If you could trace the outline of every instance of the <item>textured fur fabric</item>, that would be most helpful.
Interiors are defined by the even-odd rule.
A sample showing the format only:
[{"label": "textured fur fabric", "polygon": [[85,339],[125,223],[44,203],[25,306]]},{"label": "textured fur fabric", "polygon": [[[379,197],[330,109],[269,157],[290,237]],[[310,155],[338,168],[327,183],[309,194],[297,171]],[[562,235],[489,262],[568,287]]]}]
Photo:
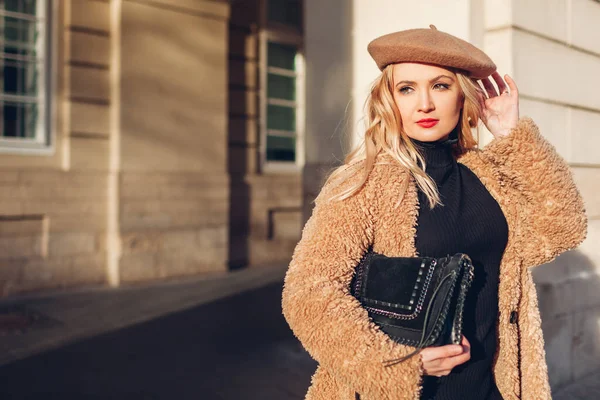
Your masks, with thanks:
[{"label": "textured fur fabric", "polygon": [[[357,194],[343,201],[327,201],[328,197],[360,178],[362,162],[349,166],[356,172],[342,184],[328,183],[317,197],[311,218],[307,221],[285,277],[282,304],[283,313],[293,332],[309,353],[319,363],[306,396],[306,400],[354,400],[357,391],[363,400],[381,400],[420,399],[423,369],[419,356],[391,367],[383,367],[382,361],[408,354],[413,348],[395,343],[370,320],[367,313],[348,291],[355,267],[371,242],[375,251],[390,256],[415,256],[414,240],[418,211],[417,190],[413,179],[389,155],[380,156],[364,188]],[[509,224],[509,240],[500,267],[498,331],[498,346],[493,369],[497,385],[505,400],[546,400],[551,398],[536,291],[529,268],[550,261],[563,252],[575,247],[583,241],[587,232],[587,220],[582,199],[573,181],[567,164],[541,135],[531,118],[521,118],[516,128],[506,137],[495,139],[482,150],[471,150],[457,159],[475,173],[501,207]],[[511,311],[518,312],[517,324],[510,324]],[[397,200],[405,187],[406,193],[402,201]]]}]

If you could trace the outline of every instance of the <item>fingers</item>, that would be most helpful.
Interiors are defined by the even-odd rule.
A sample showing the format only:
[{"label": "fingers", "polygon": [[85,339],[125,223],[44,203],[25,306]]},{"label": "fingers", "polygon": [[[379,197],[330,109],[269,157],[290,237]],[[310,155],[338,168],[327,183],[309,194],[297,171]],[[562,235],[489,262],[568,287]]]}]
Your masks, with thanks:
[{"label": "fingers", "polygon": [[443,359],[451,357],[456,356],[463,353],[463,349],[461,345],[444,345],[446,346],[433,347],[429,347],[422,350],[421,353],[422,361],[426,362]]},{"label": "fingers", "polygon": [[464,363],[471,359],[470,352],[466,352],[459,355],[451,357],[438,359],[423,363],[424,370],[427,375],[441,376],[448,375],[455,367]]},{"label": "fingers", "polygon": [[497,84],[499,93],[507,92],[509,91],[507,86],[506,84],[498,72],[497,71],[492,74],[492,77],[496,83]]},{"label": "fingers", "polygon": [[455,367],[464,363],[470,360],[470,353],[465,353],[458,356],[437,360],[432,361],[427,363],[423,363],[424,370],[425,374],[429,375],[438,376],[444,376],[449,374]]},{"label": "fingers", "polygon": [[506,73],[505,78],[507,83],[510,89],[512,95],[513,94],[518,95],[518,89],[516,84],[514,80],[507,74]]},{"label": "fingers", "polygon": [[420,352],[424,370],[427,375],[438,376],[444,376],[449,374],[453,368],[468,361],[470,358],[470,344],[466,337],[463,336],[460,345],[450,345],[435,347],[429,347],[424,349]]},{"label": "fingers", "polygon": [[481,80],[481,81],[488,96],[488,98],[490,98],[498,96],[498,91],[497,93],[496,89],[489,79],[490,78],[486,78]]},{"label": "fingers", "polygon": [[463,335],[461,340],[461,344],[464,348],[466,345],[466,350],[470,350],[470,343],[467,339],[466,336]]},{"label": "fingers", "polygon": [[498,72],[494,72],[491,76],[498,88],[497,90],[492,82],[489,77],[481,80],[483,86],[488,97],[489,98],[495,97],[503,94],[504,93],[514,94],[518,95],[518,89],[513,79],[507,74],[502,78]]},{"label": "fingers", "polygon": [[440,368],[442,371],[446,371],[450,372],[453,368],[466,362],[470,359],[470,352],[465,352],[463,354],[443,360],[440,363]]}]

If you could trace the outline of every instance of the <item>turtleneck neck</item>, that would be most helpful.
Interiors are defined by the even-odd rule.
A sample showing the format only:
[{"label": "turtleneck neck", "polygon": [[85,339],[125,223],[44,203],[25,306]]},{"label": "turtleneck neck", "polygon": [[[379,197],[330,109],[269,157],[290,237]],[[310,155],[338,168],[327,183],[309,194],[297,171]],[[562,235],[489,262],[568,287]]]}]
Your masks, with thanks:
[{"label": "turtleneck neck", "polygon": [[458,140],[452,132],[448,138],[430,142],[419,141],[411,138],[411,141],[420,149],[422,154],[425,159],[427,169],[432,168],[448,167],[456,162],[453,152],[452,147],[453,144],[457,143]]}]

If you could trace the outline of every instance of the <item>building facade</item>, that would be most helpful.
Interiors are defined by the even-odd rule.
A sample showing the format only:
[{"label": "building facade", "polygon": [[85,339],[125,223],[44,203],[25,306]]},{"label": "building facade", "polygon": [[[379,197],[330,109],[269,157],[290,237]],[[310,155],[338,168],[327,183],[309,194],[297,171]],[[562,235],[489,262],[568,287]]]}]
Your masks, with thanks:
[{"label": "building facade", "polygon": [[[102,285],[113,286],[287,263],[326,174],[362,136],[362,107],[370,84],[379,71],[365,50],[369,40],[384,33],[432,25],[481,46],[495,61],[501,73],[513,75],[521,92],[521,114],[531,116],[570,164],[585,200],[590,221],[588,239],[581,247],[534,271],[541,307],[552,383],[556,389],[599,369],[600,339],[600,256],[600,159],[595,128],[600,122],[600,82],[594,76],[600,69],[600,3],[596,0],[435,0],[418,2],[386,0],[5,0],[0,1],[0,25],[3,31],[0,100],[0,290],[2,296],[56,289]],[[491,139],[484,133],[482,146]]]},{"label": "building facade", "polygon": [[[4,28],[2,112],[2,136],[0,140],[0,289],[3,296],[50,289],[96,285],[118,285],[189,275],[225,272],[234,268],[286,262],[299,237],[301,225],[301,163],[296,136],[303,119],[296,97],[303,87],[301,63],[295,61],[303,43],[297,2],[269,5],[265,1],[240,2],[233,8],[228,1],[200,0],[162,1],[44,0],[9,0],[1,2],[0,17]],[[260,134],[267,139],[260,148]],[[269,118],[259,116],[268,109]]]}]

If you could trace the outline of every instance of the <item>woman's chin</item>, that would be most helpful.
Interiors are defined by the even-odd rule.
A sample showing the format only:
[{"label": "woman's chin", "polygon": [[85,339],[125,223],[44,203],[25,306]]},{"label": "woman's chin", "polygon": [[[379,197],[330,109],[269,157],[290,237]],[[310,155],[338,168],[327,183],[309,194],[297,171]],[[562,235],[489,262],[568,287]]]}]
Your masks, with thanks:
[{"label": "woman's chin", "polygon": [[424,142],[431,142],[440,140],[449,136],[449,133],[446,133],[442,130],[435,130],[435,128],[419,128],[419,130],[408,135],[413,139],[418,140]]}]

